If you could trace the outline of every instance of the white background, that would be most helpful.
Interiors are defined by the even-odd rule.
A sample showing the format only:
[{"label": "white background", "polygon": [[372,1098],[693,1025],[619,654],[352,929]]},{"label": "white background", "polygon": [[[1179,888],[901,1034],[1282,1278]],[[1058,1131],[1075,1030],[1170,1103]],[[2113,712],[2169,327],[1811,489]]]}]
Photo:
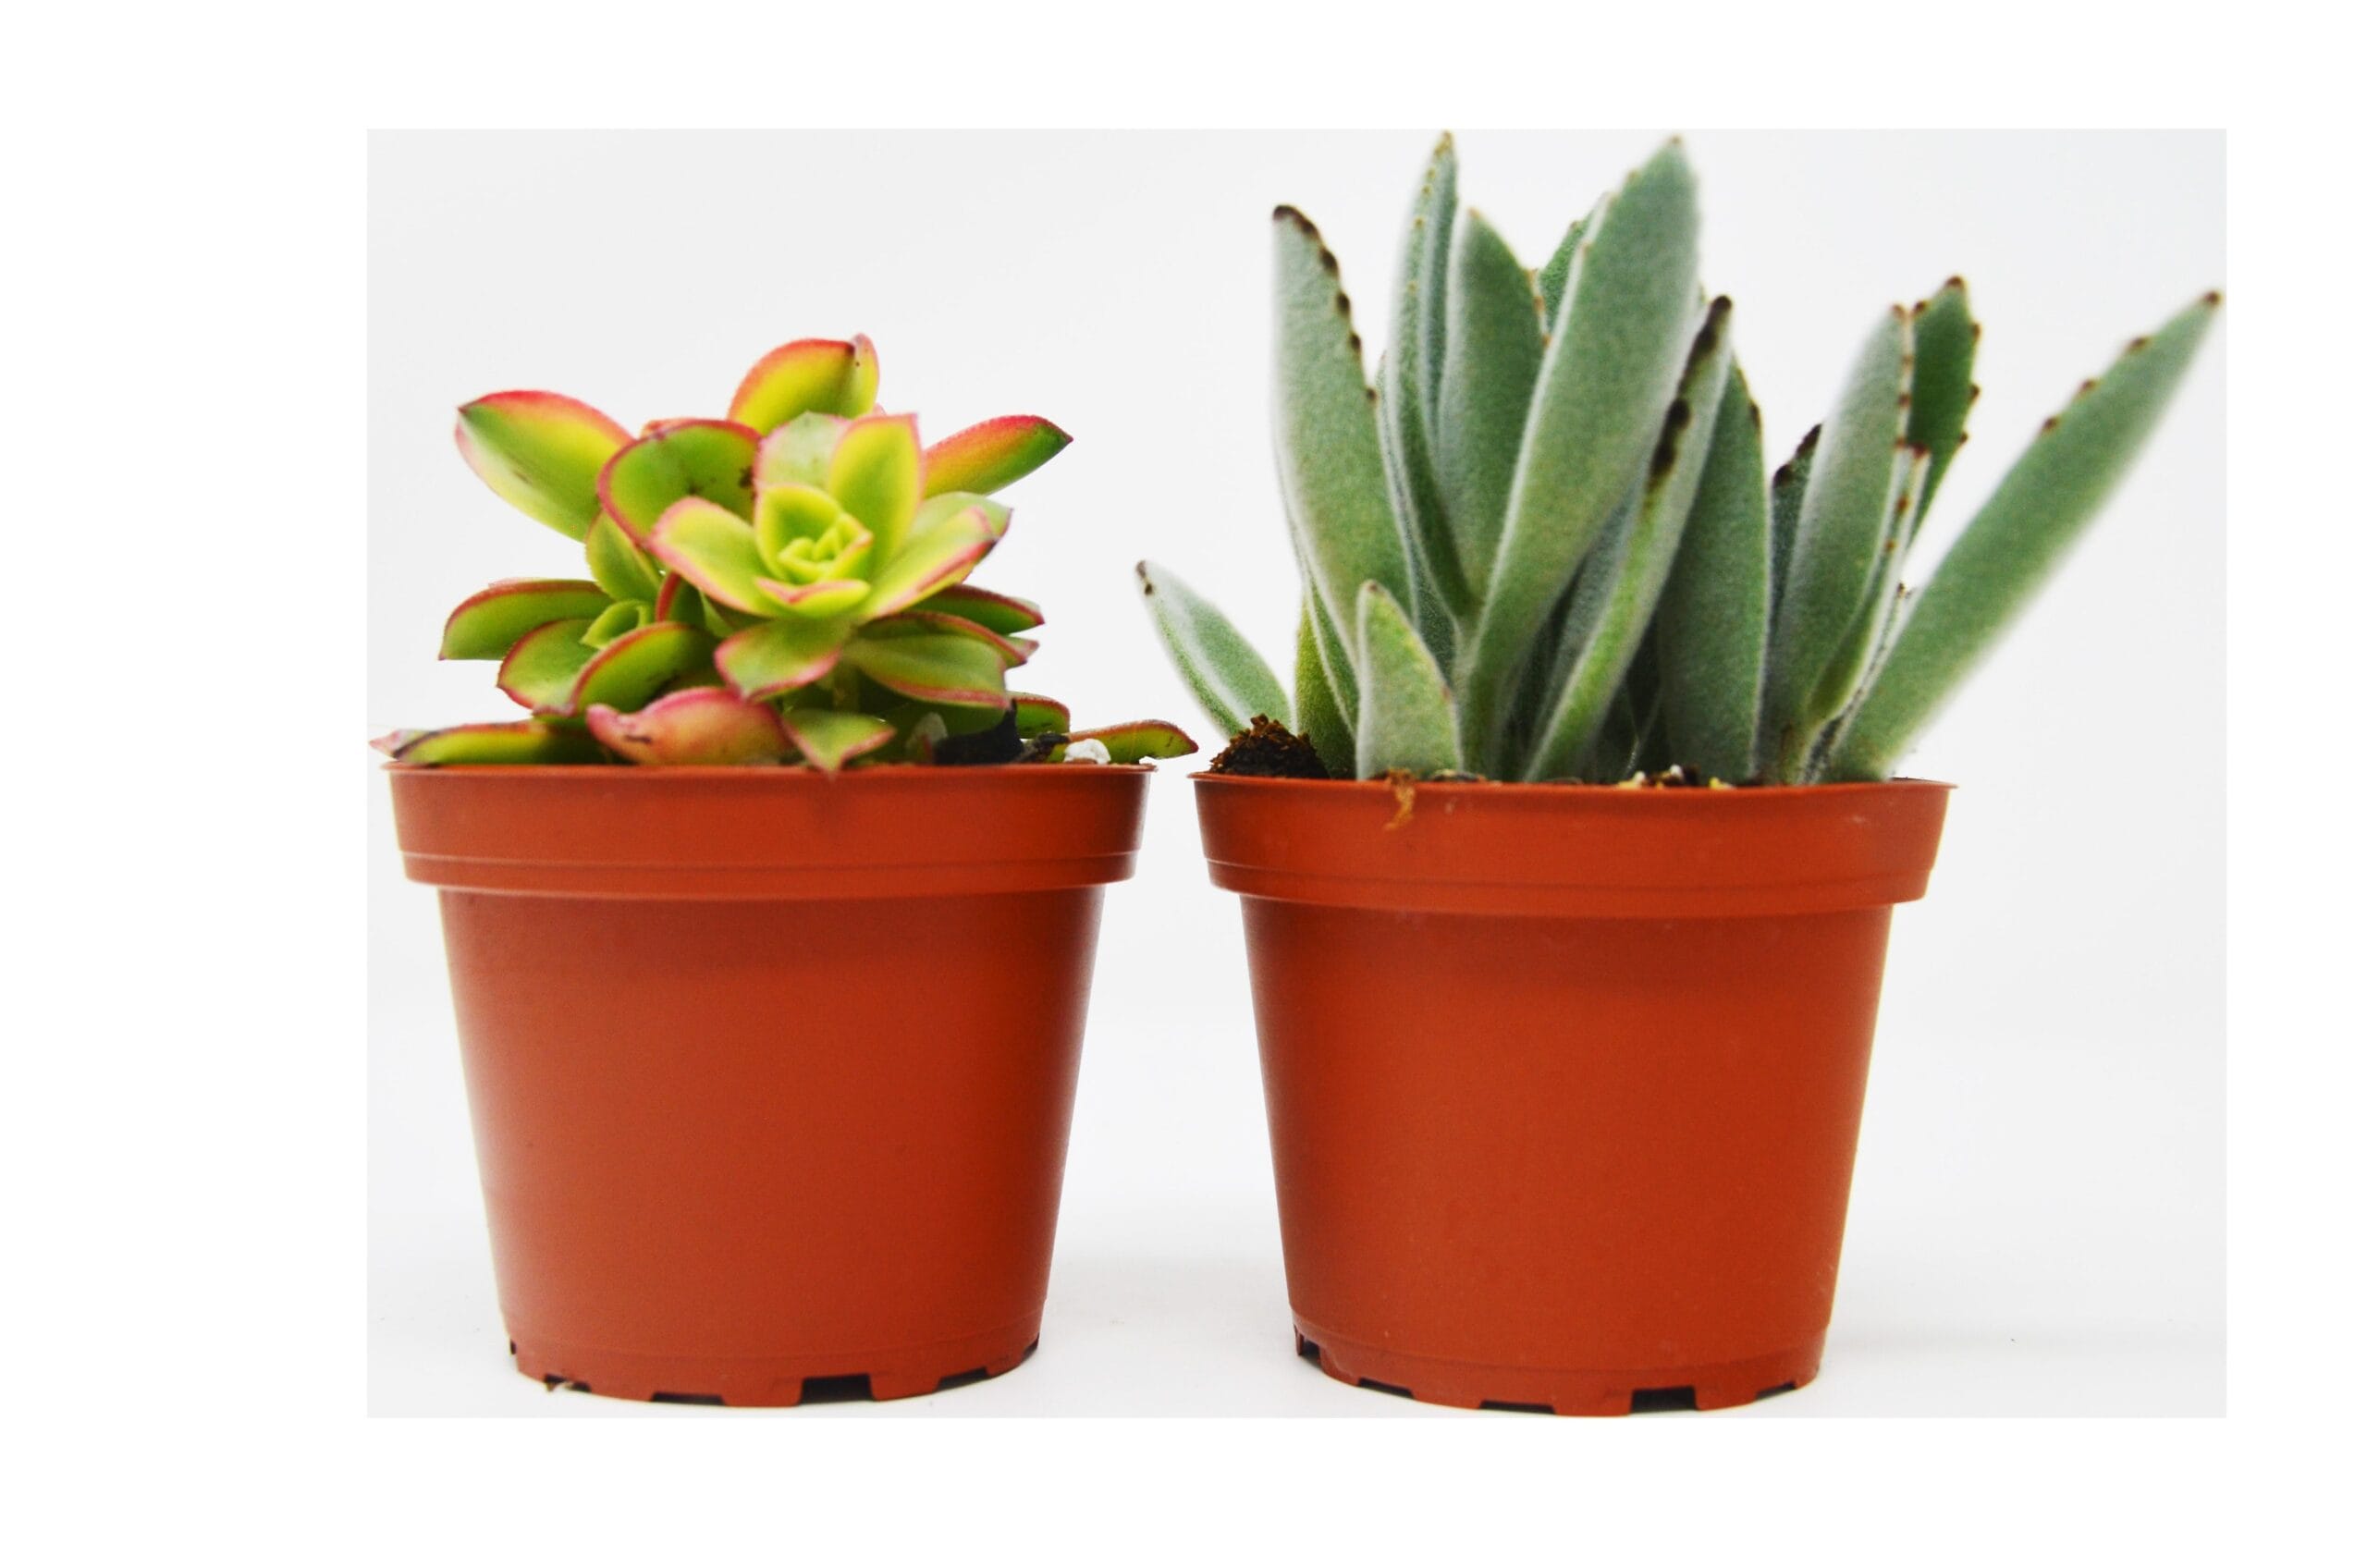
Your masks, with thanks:
[{"label": "white background", "polygon": [[[1044,413],[1077,444],[1011,493],[1015,526],[979,580],[1042,601],[1050,621],[1025,683],[1068,699],[1084,723],[1160,713],[1212,739],[1151,640],[1129,570],[1146,554],[1186,575],[1285,661],[1294,594],[1266,435],[1268,211],[1301,205],[1338,251],[1370,351],[1387,336],[1386,287],[1427,134],[380,135],[371,146],[369,723],[375,729],[506,716],[484,665],[436,666],[435,636],[448,606],[496,576],[574,572],[574,549],[486,493],[450,447],[452,406],[496,388],[541,386],[584,398],[631,427],[656,416],[718,412],[746,362],[784,338],[867,331],[881,346],[885,405],[917,409],[930,435],[1000,412]],[[2225,346],[2211,345],[2136,472],[2066,571],[1909,766],[1960,784],[1930,900],[1899,912],[1833,1338],[1822,1378],[1746,1414],[2216,1413],[2225,1405]],[[1777,449],[1815,422],[1874,313],[1962,272],[1985,326],[1972,440],[1952,471],[1928,543],[1941,545],[2047,413],[2132,337],[2226,276],[2224,141],[2214,134],[1718,134],[1686,138],[1704,183],[1704,282],[1736,299],[1738,344]],[[806,1415],[1197,1413],[1471,1417],[1339,1386],[1292,1356],[1236,909],[1207,884],[1182,766],[1155,781],[1138,877],[1109,896],[1042,1351],[1015,1375],[924,1401],[818,1407]],[[370,789],[370,1409],[711,1419],[716,1414],[548,1394],[507,1368],[486,1256],[431,894],[400,880],[383,787]],[[1532,263],[1660,134],[1461,133],[1463,190]]]}]

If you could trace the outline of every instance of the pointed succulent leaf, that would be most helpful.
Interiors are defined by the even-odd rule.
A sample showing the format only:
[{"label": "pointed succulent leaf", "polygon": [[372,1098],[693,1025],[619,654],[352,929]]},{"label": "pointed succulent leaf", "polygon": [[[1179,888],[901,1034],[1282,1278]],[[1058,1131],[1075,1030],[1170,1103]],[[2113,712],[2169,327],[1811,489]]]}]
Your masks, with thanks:
[{"label": "pointed succulent leaf", "polygon": [[626,633],[596,651],[579,671],[558,712],[581,715],[595,703],[628,712],[637,710],[672,685],[708,668],[717,644],[704,629],[662,620]]},{"label": "pointed succulent leaf", "polygon": [[1967,417],[1978,393],[1972,378],[1981,328],[1970,313],[1968,292],[1962,277],[1950,277],[1933,296],[1917,305],[1912,317],[1912,387],[1907,438],[1910,446],[1929,452],[1932,458],[1907,530],[1909,541],[1930,508],[1940,484],[1965,435]]},{"label": "pointed succulent leaf", "polygon": [[1360,591],[1358,629],[1361,700],[1355,743],[1355,776],[1367,778],[1400,768],[1421,775],[1462,767],[1453,698],[1441,673],[1404,611],[1380,583],[1368,583]]},{"label": "pointed succulent leaf", "polygon": [[396,755],[411,743],[430,731],[415,729],[399,729],[375,738],[369,742],[373,749],[391,757]]},{"label": "pointed succulent leaf", "polygon": [[1543,350],[1536,297],[1528,276],[1504,240],[1476,211],[1466,217],[1454,253],[1448,295],[1448,326],[1438,427],[1437,464],[1447,502],[1462,582],[1485,581],[1491,569]]},{"label": "pointed succulent leaf", "polygon": [[1789,459],[1776,470],[1770,485],[1770,560],[1769,628],[1772,627],[1788,577],[1801,504],[1810,477],[1821,426],[1810,428]]},{"label": "pointed succulent leaf", "polygon": [[1026,414],[987,419],[928,447],[924,460],[925,494],[931,496],[952,492],[990,495],[1044,466],[1070,444],[1072,437],[1049,421]]},{"label": "pointed succulent leaf", "polygon": [[994,649],[971,636],[926,635],[879,637],[865,635],[847,643],[844,659],[883,688],[923,703],[953,707],[1000,708],[1008,704],[1001,658]]},{"label": "pointed succulent leaf", "polygon": [[1823,424],[1801,506],[1769,647],[1762,740],[1769,778],[1785,783],[1796,779],[1818,731],[1833,713],[1815,711],[1821,680],[1861,611],[1873,584],[1883,536],[1909,463],[1904,442],[1912,368],[1911,342],[1906,312],[1894,306],[1862,345],[1837,403]]},{"label": "pointed succulent leaf", "polygon": [[1012,692],[1011,696],[1017,730],[1024,737],[1047,732],[1066,732],[1072,721],[1071,711],[1066,704],[1049,697],[1028,693]]},{"label": "pointed succulent leaf", "polygon": [[837,665],[848,631],[843,622],[794,618],[763,620],[725,639],[716,652],[717,667],[733,688],[749,699],[769,697],[807,686],[828,676]]},{"label": "pointed succulent leaf", "polygon": [[1694,504],[1731,370],[1730,302],[1723,296],[1711,303],[1688,351],[1675,398],[1669,406],[1649,463],[1642,498],[1615,533],[1601,541],[1580,571],[1572,628],[1578,638],[1569,673],[1549,704],[1546,727],[1528,761],[1527,776],[1534,780],[1576,773],[1612,710],[1651,622]]},{"label": "pointed succulent leaf", "polygon": [[1560,594],[1632,488],[1633,477],[1648,459],[1675,389],[1698,307],[1696,180],[1682,151],[1672,141],[1633,175],[1590,222],[1545,350],[1502,533],[1476,634],[1465,647],[1460,692],[1466,753],[1480,772],[1493,769],[1516,677]]},{"label": "pointed succulent leaf", "polygon": [[585,540],[586,555],[592,576],[612,599],[653,604],[660,588],[660,571],[619,524],[604,511],[593,523]]},{"label": "pointed succulent leaf", "polygon": [[596,582],[579,580],[517,579],[496,583],[467,598],[449,614],[444,630],[439,657],[445,659],[500,659],[506,657],[519,639],[537,627],[555,620],[595,618],[607,607],[610,597]]},{"label": "pointed succulent leaf", "polygon": [[940,612],[959,616],[1006,635],[1025,632],[1045,624],[1041,608],[1030,601],[963,582],[940,589],[931,596],[930,608]]},{"label": "pointed succulent leaf", "polygon": [[842,430],[829,458],[827,488],[843,508],[865,526],[873,535],[877,560],[893,560],[904,540],[921,498],[921,447],[914,416],[882,415],[855,419]]},{"label": "pointed succulent leaf", "polygon": [[837,772],[849,762],[879,750],[896,737],[897,727],[886,719],[870,714],[816,707],[789,709],[781,715],[780,723],[807,763],[824,772]]},{"label": "pointed succulent leaf", "polygon": [[467,765],[549,765],[604,762],[608,759],[597,742],[581,725],[525,720],[513,722],[472,724],[417,733],[393,755],[396,763],[427,766]]},{"label": "pointed succulent leaf", "polygon": [[1165,720],[1142,720],[1074,731],[1070,734],[1070,743],[1092,741],[1103,744],[1112,764],[1133,764],[1153,759],[1165,760],[1196,753],[1198,745],[1180,728]]},{"label": "pointed succulent leaf", "polygon": [[790,739],[770,705],[745,700],[720,687],[708,686],[671,692],[634,712],[624,712],[602,703],[590,705],[585,717],[590,731],[604,746],[631,763],[657,766],[742,766],[779,762],[791,750]]},{"label": "pointed succulent leaf", "polygon": [[1281,684],[1264,660],[1217,607],[1168,570],[1145,560],[1135,568],[1154,626],[1176,670],[1212,721],[1227,737],[1247,729],[1256,716],[1278,717],[1289,710]]},{"label": "pointed succulent leaf", "polygon": [[1339,709],[1321,663],[1316,618],[1318,612],[1311,600],[1303,601],[1297,638],[1294,675],[1294,728],[1307,739],[1331,777],[1346,778],[1355,776],[1355,731]]},{"label": "pointed succulent leaf", "polygon": [[654,607],[653,619],[705,626],[706,620],[705,597],[680,572],[664,572]]},{"label": "pointed succulent leaf", "polygon": [[1401,535],[1408,541],[1424,631],[1434,651],[1452,647],[1455,620],[1470,612],[1474,595],[1457,556],[1448,504],[1437,470],[1430,436],[1421,428],[1419,410],[1409,407],[1393,362],[1393,353],[1382,354],[1376,384],[1382,460],[1390,501]]},{"label": "pointed succulent leaf", "polygon": [[859,337],[852,342],[824,339],[801,339],[770,350],[746,374],[731,399],[728,417],[763,435],[807,412],[851,417],[869,413],[877,391],[877,360],[868,339]]},{"label": "pointed succulent leaf", "polygon": [[964,618],[937,611],[932,599],[930,607],[906,610],[869,622],[864,633],[868,638],[927,635],[967,637],[993,650],[1008,670],[1025,663],[1037,647],[1031,640],[1009,638]]},{"label": "pointed succulent leaf", "polygon": [[1769,597],[1769,513],[1759,410],[1736,364],[1718,406],[1715,427],[1688,519],[1655,615],[1655,651],[1662,717],[1673,762],[1698,769],[1703,777],[1738,784],[1753,777]]},{"label": "pointed succulent leaf", "polygon": [[1435,146],[1414,202],[1406,240],[1400,258],[1394,340],[1404,353],[1400,374],[1427,430],[1435,433],[1447,349],[1451,257],[1458,200],[1458,164],[1452,135],[1443,133]]},{"label": "pointed succulent leaf", "polygon": [[2156,424],[2215,319],[2220,298],[2214,293],[2177,314],[2150,337],[2136,339],[2102,378],[2089,384],[2017,460],[1925,583],[1832,750],[1826,777],[1842,780],[1880,780],[2026,605],[2106,500]]},{"label": "pointed succulent leaf", "polygon": [[1379,581],[1401,600],[1410,600],[1409,567],[1391,502],[1380,454],[1372,393],[1365,382],[1360,348],[1335,262],[1312,224],[1294,208],[1282,207],[1275,212],[1275,438],[1287,513],[1295,524],[1299,551],[1334,619],[1353,625],[1356,593],[1364,581]]},{"label": "pointed succulent leaf", "polygon": [[1555,251],[1536,276],[1540,307],[1540,327],[1549,333],[1558,315],[1558,311],[1588,227],[1587,219],[1581,219],[1569,226]]},{"label": "pointed succulent leaf", "polygon": [[1318,664],[1331,692],[1335,707],[1351,735],[1355,732],[1359,708],[1358,668],[1349,640],[1333,620],[1321,597],[1309,591],[1304,604],[1311,610]]},{"label": "pointed succulent leaf", "polygon": [[840,417],[809,413],[798,417],[770,433],[760,444],[754,472],[754,483],[758,490],[776,485],[797,484],[823,487],[827,485],[830,456],[851,421]]},{"label": "pointed succulent leaf", "polygon": [[631,437],[615,421],[574,398],[549,392],[517,391],[493,394],[460,407],[454,436],[465,461],[497,495],[531,517],[575,540],[583,540],[600,509],[596,482],[604,465]]},{"label": "pointed succulent leaf", "polygon": [[646,543],[651,528],[668,508],[686,497],[697,496],[744,519],[752,515],[754,503],[752,474],[756,452],[756,436],[748,427],[725,420],[666,421],[615,454],[599,476],[599,491],[605,510],[637,542]]},{"label": "pointed succulent leaf", "polygon": [[757,584],[771,570],[759,552],[755,529],[748,521],[712,502],[694,496],[672,502],[654,521],[648,533],[648,547],[653,555],[696,587],[707,599],[748,613],[771,613],[773,602]]},{"label": "pointed succulent leaf", "polygon": [[963,507],[942,519],[932,518],[914,531],[885,567],[874,570],[869,594],[855,612],[860,619],[873,619],[906,608],[959,582],[990,550],[1000,534],[987,508],[990,502]]},{"label": "pointed succulent leaf", "polygon": [[1810,705],[1810,712],[1835,717],[1847,705],[1868,672],[1876,643],[1895,606],[1907,548],[1920,513],[1933,459],[1932,453],[1909,446],[1907,479],[1891,499],[1891,510],[1879,548],[1872,583],[1839,648],[1821,677]]}]

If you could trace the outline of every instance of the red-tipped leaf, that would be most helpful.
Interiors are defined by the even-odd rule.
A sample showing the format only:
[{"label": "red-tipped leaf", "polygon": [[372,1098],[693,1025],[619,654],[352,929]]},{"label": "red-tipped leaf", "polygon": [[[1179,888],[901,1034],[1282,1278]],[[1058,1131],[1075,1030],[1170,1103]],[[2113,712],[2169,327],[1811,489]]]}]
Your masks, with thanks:
[{"label": "red-tipped leaf", "polygon": [[596,484],[604,465],[631,439],[624,428],[595,409],[563,395],[540,390],[494,393],[460,407],[454,435],[464,460],[495,493],[531,517],[573,539],[583,541],[600,509]]},{"label": "red-tipped leaf", "polygon": [[1038,469],[1070,444],[1072,437],[1049,421],[1031,415],[1014,415],[987,420],[949,436],[926,449],[925,466],[926,494],[931,496],[958,492],[989,495]]},{"label": "red-tipped leaf", "polygon": [[649,766],[742,766],[781,762],[791,750],[790,739],[774,711],[767,704],[746,701],[724,688],[708,686],[670,692],[634,712],[622,712],[603,703],[592,705],[585,716],[590,731],[603,745],[630,762]]}]

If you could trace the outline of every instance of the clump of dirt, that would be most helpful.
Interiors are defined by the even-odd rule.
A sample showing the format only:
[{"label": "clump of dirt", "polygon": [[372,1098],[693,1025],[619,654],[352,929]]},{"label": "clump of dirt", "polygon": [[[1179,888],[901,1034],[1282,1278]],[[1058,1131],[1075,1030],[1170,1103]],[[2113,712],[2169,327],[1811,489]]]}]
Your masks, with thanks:
[{"label": "clump of dirt", "polygon": [[1208,771],[1216,775],[1324,780],[1331,778],[1310,741],[1262,714],[1253,717],[1249,728],[1237,734],[1211,763]]}]

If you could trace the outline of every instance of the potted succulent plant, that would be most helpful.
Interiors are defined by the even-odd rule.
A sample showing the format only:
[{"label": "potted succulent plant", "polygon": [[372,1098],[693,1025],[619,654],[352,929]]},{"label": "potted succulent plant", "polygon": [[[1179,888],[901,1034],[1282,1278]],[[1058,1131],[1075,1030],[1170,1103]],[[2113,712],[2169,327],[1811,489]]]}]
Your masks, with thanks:
[{"label": "potted succulent plant", "polygon": [[410,876],[438,888],[501,1305],[519,1370],[547,1382],[638,1399],[792,1405],[819,1387],[893,1398],[1014,1367],[1037,1338],[1102,889],[1132,867],[1147,759],[1188,753],[1192,741],[1163,722],[1073,731],[1061,704],[1008,690],[1005,675],[1033,653],[1036,606],[966,582],[1010,522],[993,494],[1059,453],[1068,437],[1039,418],[990,420],[925,448],[913,417],[875,411],[877,357],[861,338],[791,342],[752,369],[721,419],[658,420],[635,436],[589,406],[549,392],[496,393],[460,410],[460,451],[495,493],[583,546],[588,576],[497,582],[451,612],[442,655],[498,661],[497,685],[527,717],[386,737],[399,837]]},{"label": "potted succulent plant", "polygon": [[1637,1402],[1733,1405],[1814,1377],[1829,1320],[1892,906],[1924,891],[1949,787],[1891,777],[1897,759],[2095,513],[2150,432],[2216,315],[2215,293],[2135,341],[2042,431],[1918,589],[1901,569],[1964,435],[1978,333],[1961,281],[1877,321],[1829,416],[1768,479],[1757,409],[1733,349],[1734,310],[1697,283],[1695,176],[1673,141],[1600,202],[1533,276],[1478,214],[1458,214],[1453,143],[1441,141],[1417,194],[1396,297],[1394,345],[1370,386],[1332,255],[1297,211],[1275,213],[1275,429],[1283,501],[1305,588],[1291,692],[1216,609],[1169,572],[1141,568],[1152,618],[1184,678],[1233,742],[1195,783],[1212,878],[1243,898],[1292,1309],[1302,1350],[1332,1376],[1446,1403],[1624,1414]]}]

